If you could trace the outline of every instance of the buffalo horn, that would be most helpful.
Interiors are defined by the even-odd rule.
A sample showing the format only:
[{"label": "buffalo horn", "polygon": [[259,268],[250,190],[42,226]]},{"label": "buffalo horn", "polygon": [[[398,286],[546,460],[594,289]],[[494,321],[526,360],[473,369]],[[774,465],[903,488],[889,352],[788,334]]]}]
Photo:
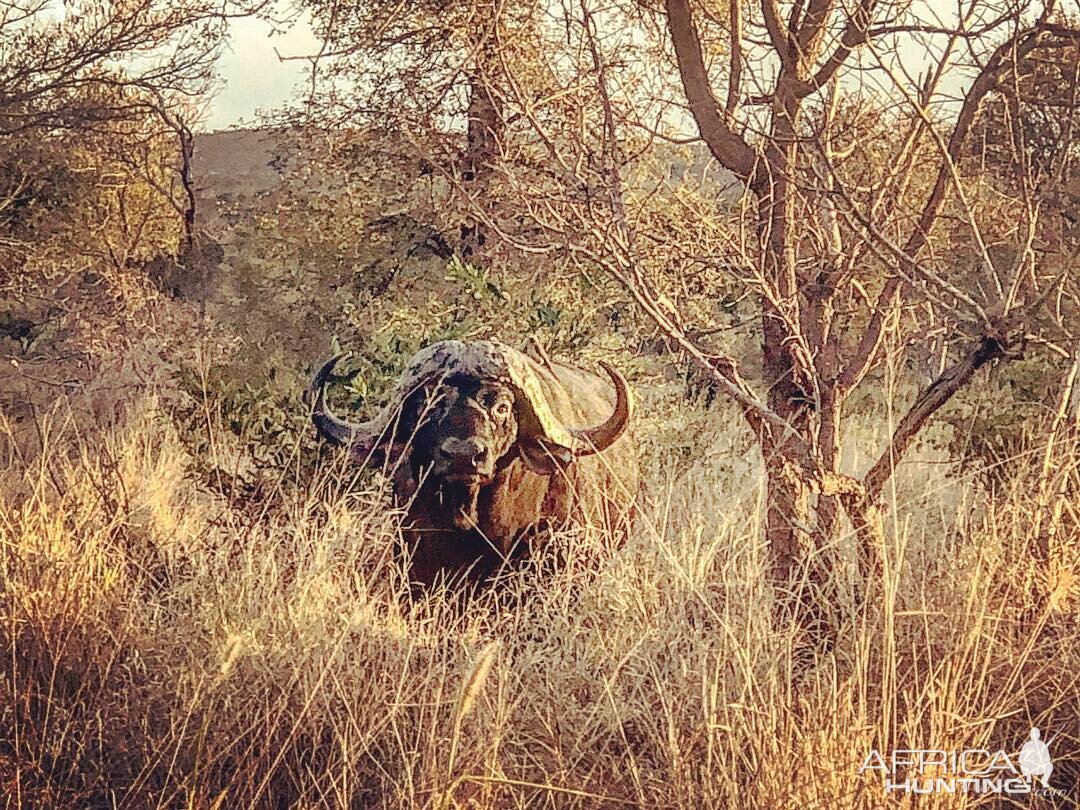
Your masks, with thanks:
[{"label": "buffalo horn", "polygon": [[570,429],[570,433],[575,439],[575,455],[582,456],[589,455],[603,451],[613,444],[625,431],[629,423],[631,415],[631,397],[627,381],[617,369],[608,363],[601,361],[602,366],[612,380],[616,395],[616,401],[613,413],[606,421],[592,428],[580,429]]},{"label": "buffalo horn", "polygon": [[331,409],[326,398],[326,387],[335,366],[345,354],[338,354],[323,365],[315,376],[305,395],[308,402],[312,402],[312,419],[320,436],[336,445],[350,447],[355,455],[362,458],[368,457],[378,444],[387,425],[386,410],[374,419],[360,423],[350,423],[337,416]]}]

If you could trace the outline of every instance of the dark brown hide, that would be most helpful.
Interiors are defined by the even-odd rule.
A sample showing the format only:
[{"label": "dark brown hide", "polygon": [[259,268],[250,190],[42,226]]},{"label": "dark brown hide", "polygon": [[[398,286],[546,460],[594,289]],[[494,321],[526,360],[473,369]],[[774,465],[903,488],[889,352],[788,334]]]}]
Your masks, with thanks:
[{"label": "dark brown hide", "polygon": [[[364,437],[381,431],[380,441],[356,440],[365,458],[379,454],[375,450],[392,443],[401,462],[394,464],[393,487],[395,500],[406,512],[403,528],[414,582],[428,586],[441,579],[483,583],[507,563],[515,563],[541,553],[549,530],[572,524],[595,526],[607,530],[599,536],[621,537],[632,514],[639,487],[636,448],[623,419],[615,437],[606,435],[602,452],[582,445],[580,428],[611,423],[618,411],[616,391],[611,383],[594,374],[543,358],[538,360],[497,343],[480,342],[450,346],[467,357],[472,348],[502,353],[514,370],[508,376],[491,367],[467,363],[449,369],[458,381],[463,377],[474,384],[491,381],[512,385],[516,393],[516,438],[496,463],[493,477],[476,488],[423,476],[424,467],[409,462],[415,456],[430,458],[431,447],[411,445],[403,430],[420,440],[425,435],[405,408],[397,425],[398,432],[368,423]],[[412,379],[404,375],[398,390],[417,389],[426,361],[411,363]],[[319,430],[330,439],[344,435],[344,427],[334,434]],[[444,364],[440,364],[441,384],[448,384]],[[315,414],[317,426],[333,417]],[[322,373],[312,389],[326,383]],[[322,399],[315,390],[316,412]],[[474,508],[462,510],[474,498]],[[463,510],[471,513],[467,520],[462,519]]]}]

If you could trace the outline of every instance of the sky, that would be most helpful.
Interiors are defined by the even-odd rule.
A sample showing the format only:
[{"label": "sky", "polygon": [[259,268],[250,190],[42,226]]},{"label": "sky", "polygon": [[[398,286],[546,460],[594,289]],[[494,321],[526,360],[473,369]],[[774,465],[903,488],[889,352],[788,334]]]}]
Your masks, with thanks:
[{"label": "sky", "polygon": [[[300,19],[287,31],[272,34],[270,23],[254,18],[240,18],[230,21],[229,43],[218,64],[222,87],[206,108],[204,128],[208,130],[226,129],[254,122],[259,109],[273,109],[294,98],[307,77],[307,63],[303,61],[282,61],[278,54],[293,56],[316,53],[320,45],[306,21]],[[923,19],[936,19],[942,24],[949,24],[956,16],[956,0],[916,0],[915,7]],[[927,55],[917,42],[908,40],[903,50],[903,61],[916,73]],[[964,80],[954,74],[948,89],[959,90]],[[1066,0],[1067,5],[1078,0]]]},{"label": "sky", "polygon": [[228,47],[222,54],[217,67],[223,85],[208,105],[204,127],[208,130],[232,128],[254,120],[258,110],[275,108],[294,97],[298,88],[306,81],[307,63],[300,61],[280,61],[278,52],[285,56],[309,54],[318,51],[318,43],[309,26],[301,21],[287,32],[271,35],[273,28],[266,22],[252,17],[231,20]]}]

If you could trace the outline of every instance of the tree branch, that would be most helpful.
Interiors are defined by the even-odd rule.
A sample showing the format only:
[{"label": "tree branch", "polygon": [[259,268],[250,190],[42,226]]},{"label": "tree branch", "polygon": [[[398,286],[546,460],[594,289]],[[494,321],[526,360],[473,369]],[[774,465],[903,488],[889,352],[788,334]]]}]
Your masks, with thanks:
[{"label": "tree branch", "polygon": [[727,114],[729,127],[733,122],[734,115],[738,105],[741,91],[743,22],[742,17],[742,0],[729,0],[729,21],[731,32],[728,89],[725,110]]},{"label": "tree branch", "polygon": [[885,484],[891,476],[896,464],[906,452],[926,422],[960,390],[967,385],[978,370],[989,362],[1004,356],[1006,347],[1006,338],[1000,335],[992,336],[986,335],[963,357],[944,372],[927,388],[921,392],[894,432],[888,446],[863,479],[866,502],[873,503],[879,497]]},{"label": "tree branch", "polygon": [[781,65],[786,72],[794,73],[795,63],[795,54],[793,53],[790,40],[781,22],[779,10],[776,0],[761,0],[762,10],[766,28],[773,48],[781,59]]},{"label": "tree branch", "polygon": [[[1038,35],[1044,23],[1040,22],[1035,27],[1017,32],[995,50],[968,90],[942,157],[933,188],[923,207],[921,214],[903,249],[903,256],[900,260],[902,276],[911,276],[915,269],[914,263],[919,252],[925,247],[934,224],[946,199],[949,182],[961,157],[963,146],[982,101],[997,83],[1001,70],[1008,65],[1010,56],[1018,62],[1032,52],[1038,44]],[[852,384],[863,377],[875,360],[881,343],[886,312],[900,288],[901,280],[893,276],[885,285],[867,329],[860,340],[858,347],[841,374],[841,384]],[[1045,13],[1050,13],[1054,4],[1051,0]]]},{"label": "tree branch", "polygon": [[799,59],[813,60],[815,51],[835,7],[835,0],[810,0],[809,7],[795,34],[795,41]]},{"label": "tree branch", "polygon": [[850,56],[854,49],[868,40],[867,31],[877,0],[862,0],[858,8],[849,18],[839,44],[836,49],[810,81],[805,83],[805,90],[809,94],[826,85]]},{"label": "tree branch", "polygon": [[724,166],[745,181],[751,181],[757,172],[757,153],[729,125],[720,112],[720,107],[712,89],[704,62],[700,39],[693,20],[688,0],[666,0],[665,4],[669,29],[675,49],[679,70],[692,113],[702,136],[714,157]]}]

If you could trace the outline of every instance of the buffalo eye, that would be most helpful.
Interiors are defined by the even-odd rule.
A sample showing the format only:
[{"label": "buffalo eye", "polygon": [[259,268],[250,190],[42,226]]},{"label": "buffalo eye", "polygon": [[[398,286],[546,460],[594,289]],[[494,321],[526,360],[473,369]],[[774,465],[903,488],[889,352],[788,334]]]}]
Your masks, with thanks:
[{"label": "buffalo eye", "polygon": [[510,415],[511,405],[509,401],[503,399],[495,402],[491,408],[491,412],[493,416],[500,420],[504,420]]}]

